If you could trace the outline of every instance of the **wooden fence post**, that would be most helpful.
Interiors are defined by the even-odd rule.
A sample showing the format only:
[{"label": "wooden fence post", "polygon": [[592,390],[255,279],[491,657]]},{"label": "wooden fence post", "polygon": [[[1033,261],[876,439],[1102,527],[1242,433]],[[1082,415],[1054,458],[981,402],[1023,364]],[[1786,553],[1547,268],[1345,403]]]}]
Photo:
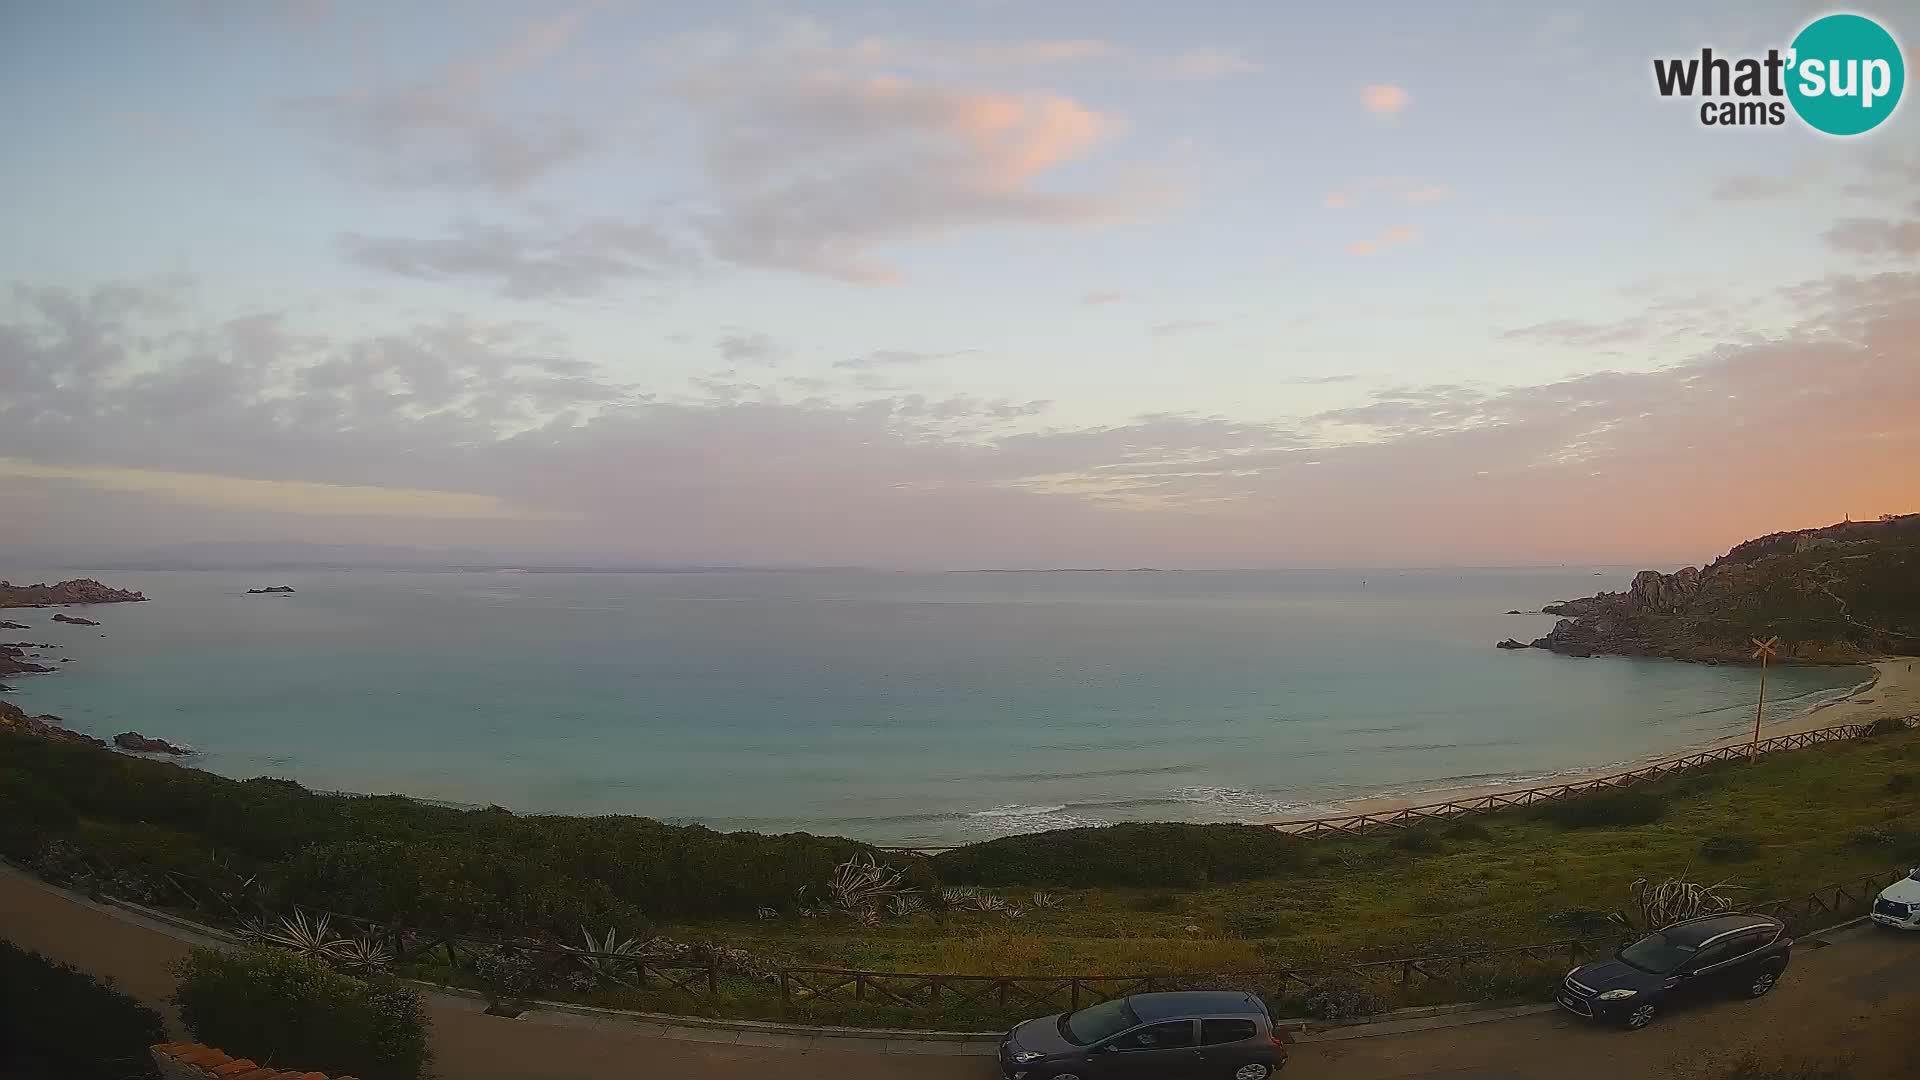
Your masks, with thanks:
[{"label": "wooden fence post", "polygon": [[717,957],[710,956],[707,972],[707,990],[710,1000],[717,1000],[719,993],[719,961]]}]

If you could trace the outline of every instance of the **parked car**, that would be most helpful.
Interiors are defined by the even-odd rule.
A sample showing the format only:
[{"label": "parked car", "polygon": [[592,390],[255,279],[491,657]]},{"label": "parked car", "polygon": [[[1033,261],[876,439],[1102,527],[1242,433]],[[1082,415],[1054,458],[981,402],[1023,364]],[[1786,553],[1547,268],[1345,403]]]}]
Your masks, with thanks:
[{"label": "parked car", "polygon": [[1735,994],[1757,999],[1771,991],[1788,965],[1793,942],[1781,920],[1762,915],[1720,914],[1682,921],[1648,935],[1618,951],[1613,959],[1583,965],[1568,973],[1555,999],[1571,1013],[1593,1020],[1615,1023],[1633,1031],[1644,1027],[1668,1006],[1706,997]]},{"label": "parked car", "polygon": [[1920,868],[1913,868],[1906,876],[1890,885],[1877,896],[1871,912],[1871,918],[1877,924],[1904,930],[1920,930]]},{"label": "parked car", "polygon": [[1285,1037],[1276,1032],[1264,1003],[1254,994],[1229,991],[1194,991],[1135,994],[1079,1010],[1030,1020],[1016,1026],[1001,1043],[999,1058],[1003,1076],[1012,1080],[1266,1080],[1285,1065],[1288,1055]]}]

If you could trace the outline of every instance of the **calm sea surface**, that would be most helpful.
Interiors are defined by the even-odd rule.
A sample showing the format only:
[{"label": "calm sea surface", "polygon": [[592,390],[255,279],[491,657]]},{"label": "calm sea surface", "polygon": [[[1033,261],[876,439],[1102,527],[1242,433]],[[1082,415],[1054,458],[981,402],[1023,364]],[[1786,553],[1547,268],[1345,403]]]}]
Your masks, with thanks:
[{"label": "calm sea surface", "polygon": [[[56,643],[59,674],[16,678],[10,701],[104,737],[129,728],[196,746],[199,766],[234,776],[282,775],[319,788],[406,794],[527,811],[641,814],[732,829],[805,830],[902,843],[951,843],[1022,830],[1125,820],[1239,820],[1312,813],[1363,795],[1421,792],[1616,763],[1737,733],[1752,722],[1755,672],[1677,663],[1495,651],[1495,640],[1544,634],[1553,617],[1501,613],[1626,584],[1630,569],[1139,573],[822,573],[578,574],[356,572],[113,572],[94,575],[147,593],[155,603],[87,608],[98,629],[51,623],[48,609],[5,613],[32,630],[0,632],[0,639]],[[1780,718],[1841,694],[1865,677],[1861,669],[1779,669],[1769,676],[1769,714]],[[75,576],[75,572],[5,568],[14,582]],[[244,596],[246,587],[287,583],[294,596]]]}]

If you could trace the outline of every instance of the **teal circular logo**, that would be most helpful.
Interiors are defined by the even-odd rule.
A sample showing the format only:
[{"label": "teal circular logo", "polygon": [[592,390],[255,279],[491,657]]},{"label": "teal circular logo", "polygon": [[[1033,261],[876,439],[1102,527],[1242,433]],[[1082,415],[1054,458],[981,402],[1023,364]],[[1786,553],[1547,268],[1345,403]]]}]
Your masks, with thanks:
[{"label": "teal circular logo", "polygon": [[1903,52],[1891,34],[1874,20],[1854,14],[1831,14],[1815,20],[1800,31],[1792,42],[1787,94],[1796,113],[1810,126],[1829,135],[1848,136],[1865,133],[1884,122],[1896,109],[1904,89],[1905,67]]}]

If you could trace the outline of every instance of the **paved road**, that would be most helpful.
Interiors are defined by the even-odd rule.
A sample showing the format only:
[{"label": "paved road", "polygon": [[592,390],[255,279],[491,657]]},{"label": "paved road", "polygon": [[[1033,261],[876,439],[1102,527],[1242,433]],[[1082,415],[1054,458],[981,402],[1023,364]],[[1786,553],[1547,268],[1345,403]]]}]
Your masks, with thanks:
[{"label": "paved road", "polygon": [[[1920,1006],[1920,937],[1862,928],[1834,934],[1831,948],[1801,947],[1776,993],[1758,1002],[1728,1001],[1668,1015],[1645,1031],[1632,1034],[1592,1028],[1557,1013],[1409,1034],[1300,1044],[1285,1075],[1290,1080],[1608,1080],[1666,1075],[1675,1064],[1709,1051],[1748,1047],[1814,1055],[1847,1040],[1883,1009]],[[658,1037],[661,1029],[559,1014],[535,1014],[519,1021],[486,1016],[477,1002],[435,994],[429,1000],[439,1074],[449,1080],[739,1080],[752,1077],[791,1080],[990,1080],[996,1074],[989,1058],[881,1052],[841,1040],[802,1049],[742,1044],[733,1032],[712,1032],[715,1043]],[[127,991],[162,1009],[173,982],[166,968],[189,947],[177,932],[74,900],[11,872],[0,871],[0,935],[97,974],[110,975]]]}]

